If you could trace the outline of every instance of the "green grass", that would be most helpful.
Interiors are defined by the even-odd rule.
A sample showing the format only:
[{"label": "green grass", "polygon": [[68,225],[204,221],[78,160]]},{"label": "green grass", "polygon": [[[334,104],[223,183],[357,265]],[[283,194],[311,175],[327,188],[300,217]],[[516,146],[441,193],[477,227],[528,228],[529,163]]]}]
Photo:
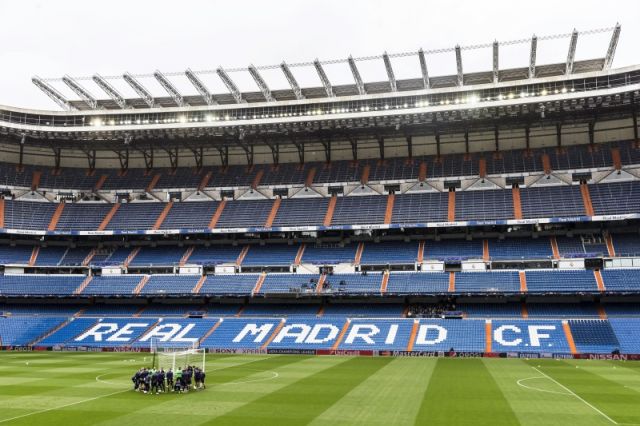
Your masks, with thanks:
[{"label": "green grass", "polygon": [[373,358],[282,356],[207,356],[208,390],[186,394],[145,395],[131,391],[130,377],[138,367],[148,364],[149,355],[117,353],[0,353],[0,425],[199,425],[276,425],[295,424],[334,425],[360,424],[367,425],[411,424],[430,425],[516,425],[537,426],[558,424],[563,426],[616,425],[625,426],[640,425],[640,363],[609,361],[584,361],[488,359]]}]

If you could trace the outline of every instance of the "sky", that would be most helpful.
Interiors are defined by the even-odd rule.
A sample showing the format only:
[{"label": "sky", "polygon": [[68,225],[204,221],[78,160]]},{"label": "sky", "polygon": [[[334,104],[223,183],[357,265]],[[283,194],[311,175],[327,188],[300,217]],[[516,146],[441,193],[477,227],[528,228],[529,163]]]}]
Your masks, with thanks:
[{"label": "sky", "polygon": [[[230,68],[278,64],[284,59],[289,63],[362,56],[435,49],[528,38],[533,34],[540,36],[614,26],[619,21],[622,31],[613,67],[640,64],[637,42],[640,38],[640,1],[630,0],[605,2],[590,0],[538,0],[533,2],[460,0],[455,2],[423,0],[273,0],[269,1],[165,0],[111,0],[104,2],[81,0],[0,0],[0,39],[4,40],[0,53],[0,104],[26,108],[60,109],[30,81],[34,75],[46,78],[63,76],[120,75],[127,71],[136,74],[152,74],[156,69],[166,73],[186,70],[213,70],[220,66]],[[607,33],[579,37],[576,60],[604,57],[611,35]],[[565,62],[569,40],[564,39],[538,43],[538,64]],[[528,66],[529,44],[500,48],[500,68]],[[491,49],[463,50],[464,72],[483,71],[491,69]],[[427,56],[430,76],[455,74],[455,55],[449,52]],[[421,77],[417,56],[391,60],[397,79]],[[382,60],[358,63],[364,81],[380,81],[387,78]],[[348,65],[325,66],[330,81],[335,85],[353,83]],[[292,68],[300,86],[319,86],[320,82],[312,68]],[[231,72],[230,76],[242,91],[256,91],[257,87],[247,72]],[[279,70],[267,70],[261,74],[272,89],[288,88],[287,83]],[[201,78],[214,94],[227,91],[215,74],[204,74]],[[184,76],[171,79],[184,95],[197,94]],[[156,96],[166,96],[166,92],[150,77],[141,82]],[[98,98],[108,97],[90,80],[80,82]],[[116,88],[128,98],[135,94],[124,82],[114,81]],[[64,83],[51,83],[68,98],[76,98]]]}]

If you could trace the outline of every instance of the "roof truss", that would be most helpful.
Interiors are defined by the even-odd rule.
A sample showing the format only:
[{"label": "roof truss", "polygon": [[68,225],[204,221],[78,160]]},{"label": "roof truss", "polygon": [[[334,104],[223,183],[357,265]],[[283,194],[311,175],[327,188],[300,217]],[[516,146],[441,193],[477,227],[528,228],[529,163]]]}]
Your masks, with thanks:
[{"label": "roof truss", "polygon": [[572,74],[574,69],[575,55],[577,44],[578,34],[577,30],[574,29],[571,36],[568,53],[567,56],[565,72],[566,75]]},{"label": "roof truss", "polygon": [[154,72],[154,76],[159,83],[168,93],[172,98],[176,104],[180,107],[189,106],[184,101],[183,97],[173,84],[167,79],[161,71],[157,70]]},{"label": "roof truss", "polygon": [[610,69],[612,65],[621,30],[621,26],[618,22],[615,27],[608,47],[603,66],[603,69]]},{"label": "roof truss", "polygon": [[283,61],[280,65],[280,67],[286,78],[297,100],[301,100],[305,98],[295,78],[287,64]]},{"label": "roof truss", "polygon": [[348,62],[355,82],[358,90],[359,95],[365,95],[366,93],[365,87],[363,81],[361,77],[355,61],[351,55],[350,55],[348,59]]},{"label": "roof truss", "polygon": [[530,55],[529,66],[529,71],[528,75],[530,79],[535,77],[536,64],[537,48],[537,36],[533,34],[531,41]]},{"label": "roof truss", "polygon": [[[461,86],[487,82],[499,83],[501,76],[499,61],[500,45],[513,45],[530,44],[530,54],[528,68],[520,68],[502,73],[507,80],[525,77],[534,78],[537,74],[546,77],[573,74],[577,68],[581,73],[611,69],[622,26],[616,23],[615,27],[603,28],[579,32],[575,29],[569,34],[546,35],[540,38],[535,35],[531,38],[428,50],[419,49],[418,54],[422,81],[396,80],[391,58],[415,56],[415,52],[408,52],[360,57],[341,58],[326,61],[298,62],[290,67],[314,68],[323,86],[301,89],[288,65],[284,61],[280,65],[262,66],[251,65],[247,68],[221,68],[195,72],[188,68],[184,73],[201,96],[183,96],[169,78],[182,73],[160,73],[132,75],[127,73],[121,76],[110,76],[105,78],[95,75],[91,78],[120,108],[135,107],[169,107],[175,104],[181,107],[189,106],[187,101],[194,106],[217,104],[216,99],[224,103],[229,103],[229,98],[225,93],[214,97],[201,79],[204,74],[218,74],[231,94],[236,103],[276,101],[274,93],[278,93],[278,99],[298,99],[328,97],[336,97],[336,92],[323,67],[329,64],[348,64],[355,82],[339,88],[339,95],[378,93],[421,88]],[[99,101],[79,83],[83,78],[72,78],[66,75],[62,78],[44,79],[34,77],[33,82],[59,105],[65,109],[92,109],[112,107],[112,103]],[[589,60],[575,62],[578,36],[612,32],[606,56]],[[570,39],[566,61],[536,69],[536,61],[538,40],[566,39]],[[461,50],[486,49],[492,49],[492,68],[486,71],[464,75]],[[453,51],[456,57],[456,75],[429,77],[426,56]],[[360,74],[358,61],[384,60],[389,90],[384,82],[365,82]],[[272,91],[258,70],[280,68],[291,87],[291,91]],[[229,76],[233,72],[246,72],[250,73],[262,95],[252,92],[242,93]],[[142,99],[133,99],[128,106],[123,98],[106,80],[123,78]],[[153,76],[170,96],[152,94],[139,82]],[[54,81],[63,81],[79,98],[68,100],[50,84]]]},{"label": "roof truss", "polygon": [[455,48],[456,63],[457,73],[457,85],[462,87],[464,83],[463,70],[461,53],[461,49],[459,45],[456,45]]},{"label": "roof truss", "polygon": [[33,84],[39,88],[59,106],[65,110],[69,111],[75,109],[71,104],[61,93],[48,83],[44,82],[40,77],[34,76],[32,79]]},{"label": "roof truss", "polygon": [[496,41],[494,41],[493,46],[493,72],[492,70],[493,77],[493,81],[494,83],[498,83],[499,79],[499,43]]},{"label": "roof truss", "polygon": [[418,54],[420,63],[421,71],[423,81],[423,85],[424,89],[429,89],[430,87],[430,83],[427,65],[425,55],[423,49],[419,49]]},{"label": "roof truss", "polygon": [[96,98],[77,82],[74,79],[67,75],[63,76],[63,82],[75,93],[92,109],[97,109],[97,102]]},{"label": "roof truss", "polygon": [[322,66],[322,65],[317,58],[313,63],[317,73],[322,83],[328,98],[329,97],[335,97],[332,86]]},{"label": "roof truss", "polygon": [[190,68],[185,71],[186,78],[187,77],[191,83],[196,89],[200,95],[207,105],[215,105],[216,101],[214,100],[213,96],[205,85],[201,80]]},{"label": "roof truss", "polygon": [[231,79],[223,68],[219,67],[216,72],[227,88],[232,95],[236,102],[237,103],[243,103],[243,98],[241,93],[235,84]]},{"label": "roof truss", "polygon": [[384,52],[382,56],[389,81],[390,87],[392,92],[396,92],[397,90],[397,85],[395,77],[388,53]]},{"label": "roof truss", "polygon": [[113,101],[122,109],[127,108],[126,102],[124,98],[111,84],[98,74],[95,74],[92,78],[95,83],[106,93],[110,96]]},{"label": "roof truss", "polygon": [[250,73],[257,85],[261,91],[267,102],[273,102],[276,100],[273,96],[267,84],[264,79],[263,79],[254,65],[250,65],[248,68],[249,73]]},{"label": "roof truss", "polygon": [[155,106],[155,101],[153,97],[150,93],[137,79],[127,72],[128,73],[123,74],[123,78],[133,89],[151,109]]}]

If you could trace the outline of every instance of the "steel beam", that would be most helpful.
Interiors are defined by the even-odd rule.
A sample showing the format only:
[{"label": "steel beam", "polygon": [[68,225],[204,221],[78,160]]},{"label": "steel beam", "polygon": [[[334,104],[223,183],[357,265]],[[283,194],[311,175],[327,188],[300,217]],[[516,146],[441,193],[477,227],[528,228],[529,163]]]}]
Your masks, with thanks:
[{"label": "steel beam", "polygon": [[157,70],[154,72],[154,76],[160,84],[168,93],[172,98],[176,104],[180,107],[189,106],[185,102],[183,97],[174,85],[164,75],[161,71]]},{"label": "steel beam", "polygon": [[366,92],[363,81],[361,77],[355,61],[351,55],[350,55],[348,59],[348,62],[356,84],[358,91],[359,95],[364,95],[367,93]]},{"label": "steel beam", "polygon": [[33,84],[37,86],[41,90],[55,102],[59,106],[63,109],[68,111],[77,109],[71,105],[71,104],[61,93],[52,86],[45,82],[40,78],[35,75],[32,79]]},{"label": "steel beam", "polygon": [[611,68],[615,53],[618,42],[621,29],[621,24],[617,23],[613,31],[609,46],[606,54],[603,66],[603,71]]},{"label": "steel beam", "polygon": [[425,55],[423,50],[421,48],[418,52],[420,63],[424,89],[428,89],[430,88],[430,84],[428,72]]},{"label": "steel beam", "polygon": [[457,85],[462,87],[464,83],[463,72],[462,60],[461,53],[461,49],[459,45],[456,45],[455,48],[456,61],[457,73]]},{"label": "steel beam", "polygon": [[494,83],[498,83],[499,79],[499,45],[497,41],[494,41],[493,46],[493,81]]},{"label": "steel beam", "polygon": [[106,93],[110,96],[113,101],[122,109],[127,108],[126,102],[123,96],[108,82],[104,78],[97,74],[93,75],[93,81]]},{"label": "steel beam", "polygon": [[62,80],[71,90],[75,93],[92,109],[97,109],[97,102],[96,98],[83,87],[72,78],[66,74]]},{"label": "steel beam", "polygon": [[253,64],[248,67],[249,74],[250,73],[257,85],[261,91],[267,102],[274,102],[275,100],[268,86],[257,70]]},{"label": "steel beam", "polygon": [[577,43],[578,36],[578,32],[574,29],[571,36],[569,48],[567,57],[566,64],[565,74],[568,75],[573,73],[574,67],[575,55]]},{"label": "steel beam", "polygon": [[535,35],[534,34],[531,40],[530,58],[529,65],[529,78],[534,78],[535,76],[536,67],[537,45],[537,36]]},{"label": "steel beam", "polygon": [[390,87],[392,92],[396,92],[397,90],[397,85],[395,77],[390,59],[386,51],[385,53],[384,51],[383,55],[382,55],[386,70],[389,81]]},{"label": "steel beam", "polygon": [[190,68],[185,71],[186,78],[187,77],[191,83],[196,89],[200,95],[207,105],[215,105],[216,101],[214,100],[213,96],[205,85],[201,80]]},{"label": "steel beam", "polygon": [[242,103],[243,101],[242,95],[235,84],[230,78],[226,72],[221,66],[216,71],[216,72],[223,82],[237,103]]},{"label": "steel beam", "polygon": [[127,82],[149,107],[152,108],[156,106],[154,98],[151,94],[137,79],[127,72],[123,75],[123,79]]},{"label": "steel beam", "polygon": [[318,59],[316,59],[313,64],[320,79],[324,87],[327,97],[335,97],[332,86],[322,66],[322,65]]},{"label": "steel beam", "polygon": [[285,62],[282,62],[280,67],[291,87],[297,100],[301,100],[305,99],[305,98],[295,78],[290,70],[288,66]]}]

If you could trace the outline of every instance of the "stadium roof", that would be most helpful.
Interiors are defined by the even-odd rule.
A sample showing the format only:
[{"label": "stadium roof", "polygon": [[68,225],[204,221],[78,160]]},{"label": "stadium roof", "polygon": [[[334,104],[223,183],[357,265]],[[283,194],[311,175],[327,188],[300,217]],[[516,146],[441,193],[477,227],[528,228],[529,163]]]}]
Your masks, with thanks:
[{"label": "stadium roof", "polygon": [[[94,75],[82,77],[42,78],[34,77],[32,81],[64,110],[90,110],[135,109],[243,104],[311,99],[337,98],[370,94],[388,94],[418,90],[461,87],[475,85],[568,75],[609,69],[612,64],[621,29],[620,24],[613,27],[560,34],[481,44],[411,52],[394,53],[363,57],[352,57],[322,61],[317,59],[313,61],[288,64],[284,62],[274,65],[227,68],[219,67],[213,70],[174,72],[162,72],[158,70],[150,74],[131,74],[126,72],[121,75],[109,76]],[[611,37],[607,51],[599,58],[576,61],[577,37],[610,32]],[[542,66],[536,63],[536,54],[539,41],[569,39],[566,61]],[[499,69],[500,48],[506,46],[521,46],[529,51],[529,62],[527,66],[509,69]],[[464,51],[487,50],[492,57],[492,68],[485,72],[464,73]],[[456,74],[440,76],[429,75],[428,56],[441,53],[455,53]],[[385,81],[363,81],[358,66],[370,61],[381,61],[384,65],[387,77]],[[324,68],[330,65],[346,66],[353,76],[354,84],[333,85]],[[400,58],[414,58],[418,78],[396,79],[393,61]],[[291,89],[271,90],[268,81],[260,72],[280,69]],[[317,74],[322,86],[310,87],[300,87],[294,74],[310,71]],[[241,92],[233,78],[242,73],[250,75],[258,91]],[[228,93],[212,93],[202,78],[209,75],[216,75],[227,88]],[[183,95],[171,79],[185,76],[198,94]],[[161,96],[155,95],[144,86],[143,80],[158,82],[166,93]],[[123,82],[139,96],[127,99],[116,89],[114,84]],[[54,86],[62,82],[77,95],[79,99],[68,99]],[[101,99],[91,93],[94,88],[109,96]]]}]

